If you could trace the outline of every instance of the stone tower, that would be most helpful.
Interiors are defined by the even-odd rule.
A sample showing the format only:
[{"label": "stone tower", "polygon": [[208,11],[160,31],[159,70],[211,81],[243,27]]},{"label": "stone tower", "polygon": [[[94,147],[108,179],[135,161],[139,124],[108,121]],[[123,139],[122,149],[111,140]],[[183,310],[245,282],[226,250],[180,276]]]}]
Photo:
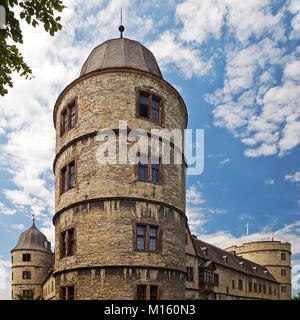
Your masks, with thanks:
[{"label": "stone tower", "polygon": [[[125,38],[119,38],[107,41],[94,48],[83,66],[79,77],[67,86],[59,96],[54,107],[53,119],[56,130],[56,155],[53,167],[55,175],[55,214],[53,221],[55,228],[55,262],[54,275],[56,283],[56,299],[184,299],[185,285],[185,233],[187,222],[185,211],[185,162],[178,164],[151,163],[131,164],[129,162],[103,165],[97,161],[97,154],[100,144],[97,140],[97,132],[102,129],[111,129],[115,134],[117,147],[120,140],[119,121],[126,121],[128,130],[143,129],[149,135],[152,129],[180,130],[183,136],[187,123],[187,111],[183,100],[175,88],[163,79],[161,72],[152,53],[138,42]],[[171,152],[176,147],[171,142]],[[128,148],[133,143],[126,141]]]},{"label": "stone tower", "polygon": [[39,231],[36,227],[34,221],[32,227],[22,233],[15,248],[11,251],[12,259],[12,299],[17,299],[17,294],[29,294],[30,289],[35,291],[35,297],[42,296],[42,285],[50,269],[54,263],[54,256],[51,250],[51,243],[47,240],[46,236]]},{"label": "stone tower", "polygon": [[245,243],[241,246],[234,246],[224,249],[228,251],[234,252],[238,255],[244,258],[252,261],[266,267],[268,270],[275,278],[280,284],[279,293],[278,293],[280,301],[281,300],[291,299],[291,244],[287,242],[283,243],[279,241],[260,241],[254,242]]}]

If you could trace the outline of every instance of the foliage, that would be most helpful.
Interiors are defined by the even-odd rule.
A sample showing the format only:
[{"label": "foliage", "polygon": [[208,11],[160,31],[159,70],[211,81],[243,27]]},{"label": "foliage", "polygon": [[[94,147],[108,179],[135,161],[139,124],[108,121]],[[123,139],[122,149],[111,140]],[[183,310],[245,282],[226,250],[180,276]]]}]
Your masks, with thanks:
[{"label": "foliage", "polygon": [[300,293],[299,291],[297,297],[295,294],[292,299],[293,300],[300,300]]},{"label": "foliage", "polygon": [[2,29],[0,29],[0,95],[3,96],[8,92],[5,86],[13,87],[11,75],[14,71],[28,79],[32,79],[32,71],[24,60],[22,55],[16,45],[11,43],[13,42],[23,44],[23,37],[20,25],[20,19],[25,20],[30,25],[35,28],[40,23],[43,25],[46,32],[53,36],[57,31],[62,29],[62,25],[58,22],[61,20],[61,16],[56,16],[57,12],[61,12],[65,7],[60,0],[0,0],[0,5],[4,7],[6,16],[6,23]]},{"label": "foliage", "polygon": [[19,301],[20,300],[43,300],[42,296],[39,295],[38,297],[34,298],[35,292],[35,290],[33,289],[28,291],[30,292],[27,294],[16,294],[16,295]]}]

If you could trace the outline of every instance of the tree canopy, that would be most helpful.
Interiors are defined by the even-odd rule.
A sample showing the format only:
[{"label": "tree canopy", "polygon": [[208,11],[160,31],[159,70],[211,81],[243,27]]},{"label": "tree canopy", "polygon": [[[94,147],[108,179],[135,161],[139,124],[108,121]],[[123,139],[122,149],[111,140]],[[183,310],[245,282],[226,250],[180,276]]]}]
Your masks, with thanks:
[{"label": "tree canopy", "polygon": [[46,32],[53,36],[57,31],[62,29],[62,25],[60,23],[61,18],[58,14],[65,8],[61,0],[25,0],[21,1],[17,0],[0,0],[0,6],[5,9],[5,24],[0,30],[0,95],[3,96],[8,92],[6,86],[13,87],[11,75],[14,71],[28,79],[32,78],[32,71],[23,58],[22,54],[13,42],[23,44],[23,36],[20,24],[21,19],[25,20],[30,25],[35,28],[38,25],[42,24]]}]

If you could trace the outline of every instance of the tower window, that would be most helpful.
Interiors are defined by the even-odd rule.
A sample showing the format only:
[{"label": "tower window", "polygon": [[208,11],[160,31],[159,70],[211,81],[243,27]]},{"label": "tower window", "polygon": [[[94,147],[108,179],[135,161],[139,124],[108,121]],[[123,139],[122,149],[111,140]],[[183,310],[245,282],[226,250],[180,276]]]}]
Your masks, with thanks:
[{"label": "tower window", "polygon": [[192,267],[187,267],[186,280],[189,281],[193,282],[194,280],[194,268]]},{"label": "tower window", "polygon": [[286,293],[286,286],[281,286],[281,293]]},{"label": "tower window", "polygon": [[142,181],[150,181],[154,183],[160,183],[161,181],[161,159],[159,159],[157,164],[151,163],[151,156],[149,153],[147,163],[145,163],[139,162],[138,167],[138,179]]},{"label": "tower window", "polygon": [[31,254],[23,254],[22,257],[23,262],[30,262],[31,260]]},{"label": "tower window", "polygon": [[145,285],[138,285],[137,288],[137,300],[146,300],[146,298],[147,286]]},{"label": "tower window", "polygon": [[158,251],[158,227],[154,226],[144,225],[137,225],[136,228],[136,249],[139,250]]},{"label": "tower window", "polygon": [[75,187],[76,183],[76,168],[75,161],[72,161],[66,166],[61,169],[61,186],[60,188],[61,194],[65,192],[74,187]]},{"label": "tower window", "polygon": [[136,299],[139,300],[158,300],[159,298],[159,287],[155,285],[137,285],[136,292]]},{"label": "tower window", "polygon": [[158,286],[155,286],[151,285],[150,288],[150,300],[158,300]]},{"label": "tower window", "polygon": [[285,253],[281,253],[281,260],[286,260],[286,254]]},{"label": "tower window", "polygon": [[61,258],[74,255],[75,247],[74,229],[70,229],[61,233],[61,237],[60,242],[61,248],[60,253]]},{"label": "tower window", "polygon": [[61,287],[61,293],[60,291],[61,296],[61,300],[74,300],[75,298],[75,293],[74,286],[69,286],[65,287]]},{"label": "tower window", "polygon": [[281,276],[286,276],[286,269],[281,269]]},{"label": "tower window", "polygon": [[161,113],[162,107],[162,102],[161,98],[148,92],[144,92],[140,91],[139,90],[137,102],[138,100],[137,107],[137,115],[141,117],[149,119],[156,123],[162,123],[161,119],[162,117]]},{"label": "tower window", "polygon": [[23,279],[31,279],[31,272],[29,271],[23,271],[22,276]]},{"label": "tower window", "polygon": [[77,115],[77,100],[76,98],[70,102],[62,112],[61,115],[61,135],[68,131],[76,125]]}]

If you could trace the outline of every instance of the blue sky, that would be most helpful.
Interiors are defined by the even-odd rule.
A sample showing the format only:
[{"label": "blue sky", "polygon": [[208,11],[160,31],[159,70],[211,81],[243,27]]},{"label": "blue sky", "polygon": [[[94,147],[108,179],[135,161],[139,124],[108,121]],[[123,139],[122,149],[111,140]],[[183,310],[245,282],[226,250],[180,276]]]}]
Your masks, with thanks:
[{"label": "blue sky", "polygon": [[[300,288],[300,147],[300,1],[241,0],[129,1],[78,0],[65,2],[68,7],[63,14],[63,30],[53,38],[38,28],[33,30],[24,25],[24,44],[20,47],[28,64],[32,67],[35,78],[29,81],[14,76],[14,87],[0,103],[0,299],[10,298],[10,250],[14,247],[20,233],[31,225],[31,213],[36,214],[37,224],[53,243],[53,230],[52,221],[54,210],[52,162],[54,158],[55,136],[52,120],[52,111],[56,99],[64,87],[78,76],[82,65],[93,47],[108,39],[117,37],[121,6],[123,8],[124,36],[141,42],[153,52],[166,80],[175,86],[184,98],[189,114],[188,128],[205,130],[205,168],[200,176],[187,176],[187,213],[191,229],[200,238],[223,248],[248,241],[270,240],[273,233],[276,240],[287,241],[292,244],[293,258],[293,287],[296,293]],[[248,236],[245,231],[247,222],[249,226]]]}]

